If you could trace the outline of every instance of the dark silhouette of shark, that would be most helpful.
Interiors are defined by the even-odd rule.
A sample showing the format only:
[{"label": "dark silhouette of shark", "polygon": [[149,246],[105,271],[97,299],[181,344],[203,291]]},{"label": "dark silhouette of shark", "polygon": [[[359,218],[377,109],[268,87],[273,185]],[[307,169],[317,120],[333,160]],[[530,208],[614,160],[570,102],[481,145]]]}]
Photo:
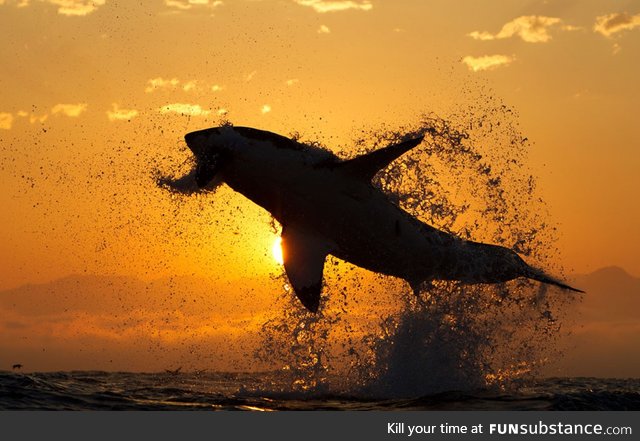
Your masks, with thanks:
[{"label": "dark silhouette of shark", "polygon": [[468,283],[498,283],[524,277],[569,290],[581,292],[529,265],[515,252],[504,247],[465,240],[421,222],[394,204],[386,194],[372,184],[373,176],[393,161],[422,142],[422,137],[407,140],[343,162],[330,152],[270,132],[244,127],[223,126],[196,131],[185,135],[186,143],[196,158],[196,167],[190,174],[175,181],[192,182],[194,191],[210,189],[223,182],[271,213],[282,226],[282,243],[284,267],[291,286],[304,306],[314,313],[319,309],[324,263],[328,254],[372,271],[405,279],[417,295],[422,283],[434,280],[450,280]]}]

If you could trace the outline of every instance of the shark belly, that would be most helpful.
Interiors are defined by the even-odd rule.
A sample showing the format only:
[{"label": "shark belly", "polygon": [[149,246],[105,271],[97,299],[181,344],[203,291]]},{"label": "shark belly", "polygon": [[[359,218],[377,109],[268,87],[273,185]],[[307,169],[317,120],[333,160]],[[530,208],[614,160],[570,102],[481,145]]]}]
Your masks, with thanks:
[{"label": "shark belly", "polygon": [[292,174],[288,166],[285,174],[277,167],[269,168],[270,172],[257,175],[252,164],[237,164],[225,179],[229,186],[271,213],[284,227],[293,226],[324,242],[327,253],[365,269],[383,274],[402,278],[411,282],[419,282],[436,276],[443,260],[443,233],[415,219],[392,203],[384,193],[374,187],[355,180],[343,179],[331,171],[317,171],[310,167],[303,167],[301,173]]},{"label": "shark belly", "polygon": [[442,250],[437,237],[432,237],[429,231],[422,228],[423,224],[411,219],[409,215],[394,205],[383,195],[374,194],[369,200],[363,201],[361,207],[354,206],[351,210],[340,210],[347,215],[339,229],[340,233],[335,239],[338,246],[333,254],[337,257],[363,268],[383,274],[399,277],[411,282],[417,282],[428,278],[437,271]]}]

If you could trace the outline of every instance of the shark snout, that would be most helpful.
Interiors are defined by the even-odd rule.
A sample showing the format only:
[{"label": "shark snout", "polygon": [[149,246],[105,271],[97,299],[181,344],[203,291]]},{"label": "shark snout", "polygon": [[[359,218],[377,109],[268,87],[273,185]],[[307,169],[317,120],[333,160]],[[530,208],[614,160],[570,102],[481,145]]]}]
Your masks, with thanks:
[{"label": "shark snout", "polygon": [[212,150],[216,150],[220,148],[221,144],[221,129],[216,127],[196,131],[186,134],[184,138],[186,143],[189,148],[198,158],[214,153]]},{"label": "shark snout", "polygon": [[185,135],[185,141],[189,149],[193,152],[195,156],[199,159],[206,154],[207,137],[200,131],[192,132]]}]

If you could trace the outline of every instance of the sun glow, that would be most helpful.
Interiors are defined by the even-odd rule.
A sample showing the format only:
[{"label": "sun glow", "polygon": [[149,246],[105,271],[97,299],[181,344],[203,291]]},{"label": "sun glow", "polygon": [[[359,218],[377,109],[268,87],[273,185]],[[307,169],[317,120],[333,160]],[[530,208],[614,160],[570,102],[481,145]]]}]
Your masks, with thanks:
[{"label": "sun glow", "polygon": [[272,254],[274,259],[278,264],[283,265],[284,263],[283,259],[282,246],[282,241],[281,237],[278,236],[275,240],[273,245],[272,248]]}]

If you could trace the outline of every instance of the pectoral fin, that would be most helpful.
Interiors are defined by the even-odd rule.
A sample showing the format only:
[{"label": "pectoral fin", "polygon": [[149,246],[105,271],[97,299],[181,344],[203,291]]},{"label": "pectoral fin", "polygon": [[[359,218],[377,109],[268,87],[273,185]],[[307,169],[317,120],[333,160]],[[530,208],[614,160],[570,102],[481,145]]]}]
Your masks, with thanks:
[{"label": "pectoral fin", "polygon": [[327,242],[314,235],[291,226],[283,226],[282,237],[282,248],[284,265],[287,276],[292,287],[297,296],[305,307],[312,312],[316,313],[319,307],[324,263],[330,247]]}]

